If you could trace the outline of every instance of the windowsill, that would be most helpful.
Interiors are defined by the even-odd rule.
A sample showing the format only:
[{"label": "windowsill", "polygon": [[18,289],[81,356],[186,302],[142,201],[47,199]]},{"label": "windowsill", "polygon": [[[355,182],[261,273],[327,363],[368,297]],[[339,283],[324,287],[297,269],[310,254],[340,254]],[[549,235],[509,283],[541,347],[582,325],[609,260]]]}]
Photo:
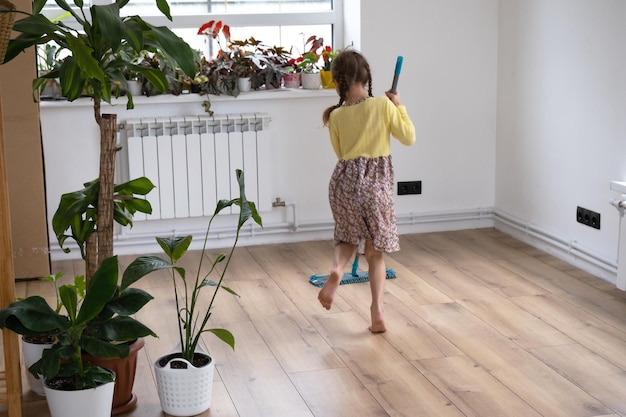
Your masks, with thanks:
[{"label": "windowsill", "polygon": [[[208,97],[212,103],[220,102],[266,100],[297,99],[337,97],[336,91],[332,89],[307,90],[302,88],[296,89],[281,88],[273,90],[260,90],[240,93],[240,95],[236,97],[225,95],[218,96],[214,95],[182,94],[177,96],[170,94],[164,94],[147,97],[145,96],[133,97],[133,101],[135,106],[143,104],[165,104],[198,103],[205,101]],[[64,100],[41,100],[40,105],[43,107],[72,107],[91,106],[92,102],[91,98],[84,97],[71,102]],[[123,96],[118,99],[112,99],[112,105],[126,105],[126,98]]]}]

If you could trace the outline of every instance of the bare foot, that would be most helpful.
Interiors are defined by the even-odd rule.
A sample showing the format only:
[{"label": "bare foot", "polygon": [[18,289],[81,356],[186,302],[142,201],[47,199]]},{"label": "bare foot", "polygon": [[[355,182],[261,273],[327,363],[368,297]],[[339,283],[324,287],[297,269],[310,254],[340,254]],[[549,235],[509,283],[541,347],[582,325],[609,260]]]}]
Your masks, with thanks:
[{"label": "bare foot", "polygon": [[332,272],[326,282],[320,291],[318,295],[318,299],[320,303],[325,309],[330,310],[334,299],[335,294],[341,280],[341,275]]},{"label": "bare foot", "polygon": [[382,333],[386,332],[386,327],[384,319],[384,311],[381,309],[377,309],[371,306],[371,316],[372,324],[368,329],[373,333]]}]

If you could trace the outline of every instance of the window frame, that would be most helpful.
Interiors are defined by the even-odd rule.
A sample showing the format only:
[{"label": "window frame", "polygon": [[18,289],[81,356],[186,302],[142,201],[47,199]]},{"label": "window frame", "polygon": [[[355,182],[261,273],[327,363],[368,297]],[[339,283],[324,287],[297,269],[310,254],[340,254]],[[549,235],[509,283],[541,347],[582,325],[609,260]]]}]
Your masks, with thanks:
[{"label": "window frame", "polygon": [[[292,12],[280,13],[235,13],[231,14],[225,13],[207,13],[191,15],[172,15],[172,22],[161,14],[155,15],[141,15],[142,19],[151,24],[158,26],[166,26],[171,29],[184,28],[198,28],[203,24],[213,19],[222,21],[232,27],[249,26],[286,26],[309,25],[319,25],[330,24],[332,28],[332,47],[337,50],[344,44],[343,35],[344,7],[343,0],[332,0],[332,10],[328,11],[305,12],[299,13]],[[56,18],[65,12],[59,8],[43,9],[43,14],[50,19]],[[66,24],[72,28],[80,29],[70,16]],[[92,0],[92,4],[109,4],[111,0]]]}]

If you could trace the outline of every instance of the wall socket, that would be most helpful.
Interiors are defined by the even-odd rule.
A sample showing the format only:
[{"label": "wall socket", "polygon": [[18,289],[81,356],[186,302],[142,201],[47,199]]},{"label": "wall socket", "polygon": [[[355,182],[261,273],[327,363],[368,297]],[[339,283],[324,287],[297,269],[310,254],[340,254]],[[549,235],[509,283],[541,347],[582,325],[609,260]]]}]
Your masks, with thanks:
[{"label": "wall socket", "polygon": [[421,194],[422,192],[422,185],[421,181],[409,181],[405,182],[397,182],[398,187],[397,192],[398,195],[402,195]]},{"label": "wall socket", "polygon": [[576,216],[577,222],[600,230],[600,213],[595,212],[584,208],[579,206],[577,207]]}]

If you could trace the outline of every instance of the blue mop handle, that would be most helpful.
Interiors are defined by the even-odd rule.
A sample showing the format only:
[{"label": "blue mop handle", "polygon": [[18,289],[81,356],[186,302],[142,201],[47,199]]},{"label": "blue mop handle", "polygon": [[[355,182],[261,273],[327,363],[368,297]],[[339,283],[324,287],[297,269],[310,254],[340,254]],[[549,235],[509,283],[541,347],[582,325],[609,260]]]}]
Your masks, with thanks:
[{"label": "blue mop handle", "polygon": [[390,92],[393,94],[395,94],[397,90],[397,86],[398,80],[402,67],[403,60],[403,56],[398,56],[397,59],[394,74],[392,85]]},{"label": "blue mop handle", "polygon": [[354,261],[352,265],[352,271],[351,273],[353,277],[357,277],[358,276],[357,272],[358,268],[358,261],[359,255],[357,250]]}]

